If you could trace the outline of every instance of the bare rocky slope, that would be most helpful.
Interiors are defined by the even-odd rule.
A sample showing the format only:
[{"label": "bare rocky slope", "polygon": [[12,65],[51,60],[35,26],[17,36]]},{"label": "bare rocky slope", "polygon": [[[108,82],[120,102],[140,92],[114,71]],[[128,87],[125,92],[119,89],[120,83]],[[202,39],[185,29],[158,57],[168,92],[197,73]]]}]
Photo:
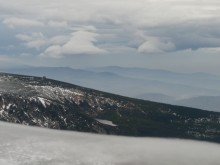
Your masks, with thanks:
[{"label": "bare rocky slope", "polygon": [[[69,130],[107,134],[134,136],[174,137],[220,142],[220,113],[207,111],[196,109],[158,103],[130,98],[103,92],[74,85],[46,78],[0,73],[0,120],[10,122],[56,129]],[[101,123],[95,118],[106,120],[113,122],[114,126]]]}]

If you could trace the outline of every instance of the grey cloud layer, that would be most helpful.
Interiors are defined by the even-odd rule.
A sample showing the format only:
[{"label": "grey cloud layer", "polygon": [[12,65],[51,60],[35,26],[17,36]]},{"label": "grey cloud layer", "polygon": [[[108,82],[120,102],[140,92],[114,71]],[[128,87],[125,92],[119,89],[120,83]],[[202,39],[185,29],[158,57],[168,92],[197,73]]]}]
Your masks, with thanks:
[{"label": "grey cloud layer", "polygon": [[[65,44],[76,44],[71,51],[63,48],[64,44],[54,44],[44,48],[40,56],[60,57],[64,54],[86,54],[105,53],[112,48],[117,46],[119,41],[121,41],[119,47],[129,47],[136,48],[137,53],[144,53],[149,54],[170,52],[187,49],[195,50],[202,48],[216,48],[220,47],[220,35],[219,28],[220,24],[218,20],[220,3],[219,1],[210,1],[206,0],[202,1],[194,0],[190,1],[170,0],[139,0],[135,1],[97,0],[92,1],[78,0],[50,1],[36,0],[30,1],[26,0],[22,0],[18,2],[14,0],[0,2],[0,7],[2,22],[10,28],[38,27],[39,31],[43,28],[57,29],[68,32],[71,39],[73,31],[80,35],[79,38],[84,38],[84,43],[88,44],[84,49],[78,45],[83,42],[81,40],[79,43],[68,41]],[[34,47],[39,49],[43,42],[38,40],[31,43],[26,43],[26,47]],[[95,31],[96,34],[91,41],[91,37],[85,37],[86,33]],[[114,30],[117,28],[130,32],[128,33],[118,33]],[[65,53],[58,53],[55,55],[49,55],[53,52],[58,50]],[[106,50],[99,48],[105,43]],[[109,33],[102,33],[107,29]],[[97,37],[97,43],[93,42]],[[118,36],[115,38],[110,35]],[[59,37],[61,34],[57,34]],[[65,50],[60,50],[62,48]]]}]

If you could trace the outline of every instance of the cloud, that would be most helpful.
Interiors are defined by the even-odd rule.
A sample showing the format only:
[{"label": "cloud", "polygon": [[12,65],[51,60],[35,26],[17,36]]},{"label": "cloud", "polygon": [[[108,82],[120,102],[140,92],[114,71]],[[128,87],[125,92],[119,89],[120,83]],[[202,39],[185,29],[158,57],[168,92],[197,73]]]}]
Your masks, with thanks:
[{"label": "cloud", "polygon": [[53,45],[57,44],[61,45],[67,42],[68,41],[70,37],[68,36],[60,35],[58,36],[53,37],[49,39],[48,38],[48,43],[49,45]]},{"label": "cloud", "polygon": [[19,40],[26,41],[39,40],[43,40],[47,38],[40,32],[33,32],[35,33],[31,33],[31,35],[21,34],[16,35],[15,37],[19,39]]},{"label": "cloud", "polygon": [[213,53],[220,53],[220,47],[216,47],[214,48],[200,48],[199,50],[200,52]]},{"label": "cloud", "polygon": [[29,53],[21,53],[20,56],[22,57],[24,57],[33,56]]},{"label": "cloud", "polygon": [[32,37],[27,35],[18,34],[17,36],[16,34],[16,38],[18,38],[20,40],[24,41],[28,41],[32,40]]},{"label": "cloud", "polygon": [[22,18],[18,18],[12,17],[13,18],[8,18],[4,19],[3,23],[8,25],[9,28],[14,29],[15,26],[22,27],[35,27],[33,26],[37,27],[41,27],[45,25],[44,24],[35,20],[30,20]]},{"label": "cloud", "polygon": [[31,35],[24,34],[20,34],[16,35],[16,39],[17,37],[18,39],[24,41],[28,41],[25,43],[23,43],[26,47],[31,48],[36,48],[34,49],[38,50],[42,47],[45,47],[49,45],[59,44],[63,44],[67,42],[69,40],[69,36],[60,35],[58,36],[53,37],[49,39],[46,37],[40,32],[33,32],[35,33],[31,33]]},{"label": "cloud", "polygon": [[59,45],[55,45],[51,46],[44,51],[44,53],[42,53],[38,56],[44,57],[59,58],[63,57],[62,56],[62,47]]},{"label": "cloud", "polygon": [[0,143],[1,147],[0,158],[0,164],[7,165],[11,165],[24,164],[28,161],[28,164],[44,164],[42,165],[51,164],[55,165],[64,164],[73,164],[96,165],[142,165],[146,164],[155,165],[215,165],[219,164],[219,159],[220,145],[216,143],[211,143],[198,141],[174,139],[152,138],[142,138],[126,137],[102,135],[83,133],[72,131],[67,131],[53,130],[44,128],[34,127],[8,123],[4,122],[0,122],[1,130],[0,128],[1,139]]},{"label": "cloud", "polygon": [[45,45],[47,41],[46,42],[47,38],[40,32],[34,32],[36,33],[32,33],[30,36],[25,34],[20,34],[16,35],[16,39],[17,38],[20,40],[25,41],[29,41],[23,44],[25,45],[25,46],[29,48],[36,48],[34,49],[38,50],[43,46]]},{"label": "cloud", "polygon": [[79,31],[77,32],[72,33],[72,37],[70,39],[66,44],[62,46],[62,53],[65,54],[100,54],[107,53],[107,51],[100,49],[94,46],[92,42],[97,40],[94,38],[97,36],[99,36],[99,34],[88,32],[83,31]]},{"label": "cloud", "polygon": [[[105,35],[111,34],[115,34],[115,39],[102,41],[106,44],[117,46],[120,43],[119,47],[126,45],[137,49],[138,52],[150,53],[154,52],[166,52],[191,49],[194,50],[201,48],[210,47],[208,48],[220,47],[220,31],[219,33],[220,24],[217,15],[220,14],[219,8],[220,2],[216,1],[210,1],[206,0],[202,1],[195,0],[189,1],[174,1],[150,0],[146,1],[140,0],[133,1],[99,0],[89,2],[64,0],[65,1],[55,3],[51,1],[46,2],[34,0],[30,1],[22,0],[18,3],[14,0],[10,0],[10,4],[7,0],[0,2],[0,13],[4,23],[10,28],[21,27],[35,27],[41,29],[51,27],[56,29],[49,29],[58,36],[64,34],[56,32],[57,28],[66,34],[69,30],[80,31],[86,31],[95,32],[99,34],[104,34],[104,30],[109,32]],[[157,41],[147,40],[142,41],[135,36],[135,33],[142,30],[146,36],[150,36],[157,39]],[[116,29],[122,29],[121,34],[116,32]],[[45,25],[41,22],[48,22]],[[167,41],[162,40],[166,37]],[[28,3],[28,7],[24,6]],[[103,43],[97,42],[99,44]]]},{"label": "cloud", "polygon": [[[62,22],[67,21],[71,23],[83,23],[88,24],[89,22],[105,24],[111,23],[124,25],[129,24],[133,26],[144,27],[154,27],[160,25],[166,26],[167,25],[177,25],[181,23],[187,23],[190,21],[199,21],[200,24],[204,20],[216,18],[216,12],[218,12],[218,8],[219,2],[212,2],[205,0],[200,3],[196,0],[181,2],[183,1],[168,1],[154,0],[144,1],[140,0],[125,2],[127,1],[107,0],[97,0],[96,3],[92,2],[88,2],[86,3],[82,2],[66,0],[62,2],[56,2],[56,3],[49,1],[46,2],[34,0],[30,2],[26,0],[21,0],[21,3],[19,4],[14,0],[9,1],[11,2],[1,2],[2,10],[3,13],[12,15],[14,16],[18,14],[21,16],[27,15],[38,18],[51,21],[58,19]],[[29,7],[25,9],[24,4],[28,2]],[[13,1],[16,6],[10,5]],[[5,12],[5,7],[7,9]],[[23,13],[20,11],[23,10]]]},{"label": "cloud", "polygon": [[148,40],[138,47],[138,52],[143,53],[148,53],[152,54],[157,53],[161,53],[175,51],[175,46],[172,42],[168,41],[162,41],[156,38],[149,37]]},{"label": "cloud", "polygon": [[[95,37],[100,35],[99,34],[83,31],[79,31],[77,32],[72,33],[70,38],[63,46],[57,45],[55,45],[51,46],[44,51],[44,53],[41,53],[40,56],[43,57],[47,57],[60,58],[62,55],[67,54],[71,55],[80,54],[103,54],[107,53],[107,51],[103,49],[101,49],[93,45],[95,44],[91,43],[95,41]],[[53,54],[54,52],[54,56]]]},{"label": "cloud", "polygon": [[127,46],[134,48],[135,48],[139,49],[137,48],[144,43],[145,41],[146,43],[146,40],[142,38],[135,38],[131,40],[127,43]]},{"label": "cloud", "polygon": [[34,49],[38,50],[47,43],[46,42],[45,40],[34,40],[36,41],[31,41],[24,44],[26,47],[31,48],[36,48]]},{"label": "cloud", "polygon": [[82,27],[77,27],[71,28],[72,30],[81,31],[97,31],[97,29],[93,26],[80,26]]},{"label": "cloud", "polygon": [[55,21],[49,21],[48,24],[49,27],[56,28],[69,28],[69,27],[66,21],[59,22]]}]

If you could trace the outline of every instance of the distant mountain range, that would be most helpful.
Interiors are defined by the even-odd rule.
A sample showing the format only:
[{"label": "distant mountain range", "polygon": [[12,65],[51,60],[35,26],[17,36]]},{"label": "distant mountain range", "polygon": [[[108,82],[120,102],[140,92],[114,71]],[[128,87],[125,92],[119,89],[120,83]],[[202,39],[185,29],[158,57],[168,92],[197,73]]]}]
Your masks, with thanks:
[{"label": "distant mountain range", "polygon": [[214,99],[214,100],[210,106],[206,106],[209,99],[209,97],[207,97],[207,101],[196,101],[192,104],[191,98],[195,98],[203,96],[215,96],[218,98],[220,95],[220,76],[206,73],[197,73],[187,74],[172,72],[164,70],[156,70],[140,68],[124,68],[115,66],[105,67],[97,67],[82,69],[74,69],[67,67],[39,67],[23,66],[17,67],[14,68],[0,69],[0,71],[17,74],[37,76],[45,76],[52,79],[56,79],[62,81],[86,87],[103,91],[136,98],[159,102],[192,107],[204,109],[209,110],[213,110],[218,111],[217,104],[218,106],[218,99]]},{"label": "distant mountain range", "polygon": [[[88,70],[98,72],[107,72],[116,73],[119,75],[128,77],[132,78],[136,78],[148,80],[155,80],[163,82],[177,84],[188,85],[192,87],[198,87],[208,89],[213,89],[217,91],[220,91],[220,76],[207,73],[200,72],[196,73],[178,73],[164,70],[139,68],[136,67],[132,68],[126,68],[115,66],[109,66],[107,67],[95,67],[85,68]],[[159,93],[158,94],[156,90],[152,93],[148,92],[149,93],[144,93],[134,96],[136,98],[153,101],[172,104],[185,106],[208,110],[216,111],[220,111],[220,96],[207,96],[207,94],[201,92],[199,95],[197,94],[189,96],[187,95],[180,97],[176,97],[170,93]]]},{"label": "distant mountain range", "polygon": [[180,105],[190,107],[192,107],[205,110],[217,111],[220,112],[220,96],[202,96],[198,97],[192,98],[180,100],[172,102],[171,103],[175,105]]},{"label": "distant mountain range", "polygon": [[150,69],[134,67],[127,67],[112,66],[109,66],[105,67],[88,67],[84,69],[97,72],[109,72],[128,77],[146,79],[148,79],[152,77],[184,77],[201,78],[216,79],[220,80],[220,76],[212,74],[202,72],[192,73],[183,73],[173,72],[165,70],[159,69]]},{"label": "distant mountain range", "polygon": [[183,106],[196,108],[205,110],[216,111],[220,112],[220,96],[205,96],[193,97],[193,98],[177,100],[173,97],[161,94],[155,93],[145,93],[147,94],[143,94],[135,96],[135,98],[152,101],[163,103],[166,103],[174,105],[179,105]]},{"label": "distant mountain range", "polygon": [[65,130],[72,130],[84,132],[131,136],[166,137],[170,137],[211,141],[220,143],[220,112],[213,112],[190,108],[159,103],[131,98],[104,92],[83,87],[43,77],[27,76],[3,73],[0,73],[0,120],[8,122],[19,123],[25,125],[37,126],[42,127]]},{"label": "distant mountain range", "polygon": [[175,98],[173,97],[162,94],[156,93],[144,93],[146,94],[141,94],[134,97],[136,98],[146,100],[157,102],[164,103],[171,103],[175,101]]},{"label": "distant mountain range", "polygon": [[167,83],[178,84],[186,85],[208,89],[220,90],[220,85],[219,87],[220,81],[220,76],[207,73],[200,72],[196,73],[180,73],[163,70],[154,69],[136,68],[137,67],[131,68],[126,68],[115,66],[110,66],[108,67],[95,67],[85,68],[88,70],[98,72],[109,72],[114,73],[118,75],[127,77],[134,78],[149,80],[155,80],[165,82]]},{"label": "distant mountain range", "polygon": [[[118,94],[126,96],[133,97],[139,94],[148,93],[158,93],[174,97],[181,98],[187,98],[195,96],[203,96],[201,95],[210,96],[216,96],[220,95],[220,91],[216,89],[207,88],[203,87],[191,86],[183,83],[186,81],[184,81],[180,84],[151,79],[140,79],[136,78],[126,77],[126,75],[119,75],[115,73],[103,71],[104,72],[97,72],[89,71],[81,69],[74,69],[67,67],[31,67],[27,68],[5,69],[1,69],[0,71],[17,74],[29,75],[38,76],[47,76],[47,77],[67,82],[104,91]],[[170,72],[167,73],[171,74]],[[174,73],[176,75],[178,74]]]}]

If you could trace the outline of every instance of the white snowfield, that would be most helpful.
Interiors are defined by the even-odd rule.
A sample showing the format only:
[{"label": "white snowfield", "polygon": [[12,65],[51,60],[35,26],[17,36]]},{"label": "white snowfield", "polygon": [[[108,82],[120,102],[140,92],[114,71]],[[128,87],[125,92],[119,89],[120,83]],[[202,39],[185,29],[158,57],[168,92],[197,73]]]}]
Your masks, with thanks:
[{"label": "white snowfield", "polygon": [[0,165],[219,165],[220,151],[220,145],[215,143],[202,142],[189,140],[170,139],[152,138],[133,138],[92,134],[67,131],[52,130],[44,128],[40,128],[0,122]]}]

